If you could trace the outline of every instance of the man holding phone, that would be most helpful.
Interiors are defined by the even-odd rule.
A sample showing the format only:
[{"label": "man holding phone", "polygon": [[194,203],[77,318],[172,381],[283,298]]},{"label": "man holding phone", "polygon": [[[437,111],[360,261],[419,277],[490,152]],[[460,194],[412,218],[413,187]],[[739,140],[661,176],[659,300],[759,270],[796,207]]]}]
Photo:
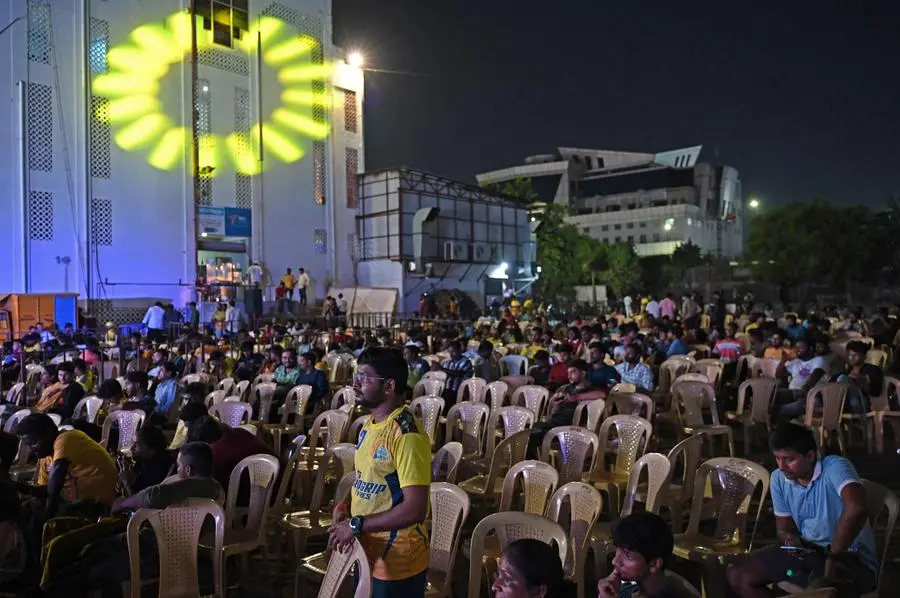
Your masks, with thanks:
[{"label": "man holding phone", "polygon": [[840,598],[856,597],[875,589],[878,565],[873,532],[868,520],[865,489],[852,463],[844,457],[833,455],[819,457],[815,440],[810,429],[795,423],[778,424],[771,436],[770,443],[779,467],[771,475],[771,494],[776,520],[776,529],[780,546],[772,546],[756,551],[726,571],[730,586],[740,598],[771,597],[767,585],[786,581],[807,588],[835,587]]}]

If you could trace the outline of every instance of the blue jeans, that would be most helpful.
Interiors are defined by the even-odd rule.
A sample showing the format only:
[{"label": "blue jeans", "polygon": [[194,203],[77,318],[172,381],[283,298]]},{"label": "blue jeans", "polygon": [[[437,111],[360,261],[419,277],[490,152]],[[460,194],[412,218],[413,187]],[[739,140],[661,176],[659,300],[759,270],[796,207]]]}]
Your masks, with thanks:
[{"label": "blue jeans", "polygon": [[372,579],[372,598],[424,598],[427,581],[427,569],[419,574],[402,580],[384,580]]}]

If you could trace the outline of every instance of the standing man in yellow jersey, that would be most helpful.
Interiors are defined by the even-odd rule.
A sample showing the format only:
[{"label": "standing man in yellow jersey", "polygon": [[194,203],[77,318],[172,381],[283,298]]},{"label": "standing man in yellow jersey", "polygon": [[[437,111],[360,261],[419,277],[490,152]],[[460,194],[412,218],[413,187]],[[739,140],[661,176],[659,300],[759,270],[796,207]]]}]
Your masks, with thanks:
[{"label": "standing man in yellow jersey", "polygon": [[294,289],[297,283],[297,278],[293,274],[291,268],[287,268],[285,275],[282,276],[281,281],[285,285],[287,298],[290,302],[293,298]]},{"label": "standing man in yellow jersey", "polygon": [[424,597],[429,560],[429,539],[424,525],[429,509],[429,488],[431,481],[431,458],[430,443],[420,423],[404,405],[408,368],[402,354],[394,349],[375,347],[366,350],[360,355],[354,385],[360,395],[358,402],[372,409],[371,417],[361,431],[355,455],[356,480],[349,501],[340,504],[334,509],[329,545],[343,551],[356,536],[364,548],[372,569],[374,598]]}]

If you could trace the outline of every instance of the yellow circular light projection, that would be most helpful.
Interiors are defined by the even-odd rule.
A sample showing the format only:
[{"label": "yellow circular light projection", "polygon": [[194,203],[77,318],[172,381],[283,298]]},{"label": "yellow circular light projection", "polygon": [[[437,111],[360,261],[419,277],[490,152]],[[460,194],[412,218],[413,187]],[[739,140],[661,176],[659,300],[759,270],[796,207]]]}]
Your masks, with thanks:
[{"label": "yellow circular light projection", "polygon": [[[250,176],[261,171],[259,140],[268,154],[285,163],[296,162],[304,156],[303,138],[321,140],[328,136],[328,125],[310,117],[310,107],[328,108],[332,104],[327,93],[312,91],[311,82],[325,78],[332,72],[330,64],[314,64],[305,59],[320,43],[311,37],[294,33],[282,20],[265,16],[256,20],[242,40],[235,40],[235,47],[249,55],[255,55],[259,47],[263,47],[262,60],[267,66],[278,69],[278,80],[282,84],[281,105],[272,112],[269,121],[255,123],[247,130],[233,132],[224,137],[214,134],[204,134],[198,139],[199,171],[213,177],[222,171],[223,160],[230,161],[236,172]],[[185,148],[190,147],[192,135],[190,128],[177,126],[163,111],[162,103],[158,98],[160,82],[173,66],[191,57],[191,17],[187,12],[170,15],[164,24],[145,24],[131,31],[129,41],[111,48],[108,53],[109,72],[95,77],[92,92],[109,99],[108,105],[97,116],[115,127],[114,143],[126,151],[147,150],[148,163],[161,170],[173,170],[184,158]],[[197,42],[198,50],[213,46],[212,33],[204,30],[198,17]]]}]

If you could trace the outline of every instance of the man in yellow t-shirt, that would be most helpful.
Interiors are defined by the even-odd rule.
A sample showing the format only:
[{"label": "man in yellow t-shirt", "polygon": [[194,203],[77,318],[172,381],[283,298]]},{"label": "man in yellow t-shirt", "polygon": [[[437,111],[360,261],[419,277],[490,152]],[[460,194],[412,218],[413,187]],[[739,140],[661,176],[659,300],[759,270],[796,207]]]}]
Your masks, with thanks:
[{"label": "man in yellow t-shirt", "polygon": [[286,296],[288,300],[292,300],[295,287],[296,287],[297,281],[296,277],[292,273],[291,267],[286,269],[286,274],[282,276],[281,281],[284,285],[286,289]]},{"label": "man in yellow t-shirt", "polygon": [[329,546],[343,550],[357,537],[371,562],[373,579],[373,598],[424,597],[429,561],[429,540],[424,524],[428,515],[431,457],[429,440],[420,423],[403,404],[409,368],[398,350],[378,347],[365,350],[358,359],[358,371],[354,378],[354,385],[359,395],[357,402],[372,409],[371,417],[362,430],[355,455],[357,476],[349,499],[334,509]]},{"label": "man in yellow t-shirt", "polygon": [[35,487],[46,492],[46,518],[53,517],[61,506],[79,502],[78,511],[82,513],[101,514],[108,512],[116,496],[116,487],[118,476],[114,460],[101,445],[82,432],[76,430],[59,431],[51,418],[45,414],[35,413],[23,419],[17,430],[21,440],[39,459],[36,474]]}]

